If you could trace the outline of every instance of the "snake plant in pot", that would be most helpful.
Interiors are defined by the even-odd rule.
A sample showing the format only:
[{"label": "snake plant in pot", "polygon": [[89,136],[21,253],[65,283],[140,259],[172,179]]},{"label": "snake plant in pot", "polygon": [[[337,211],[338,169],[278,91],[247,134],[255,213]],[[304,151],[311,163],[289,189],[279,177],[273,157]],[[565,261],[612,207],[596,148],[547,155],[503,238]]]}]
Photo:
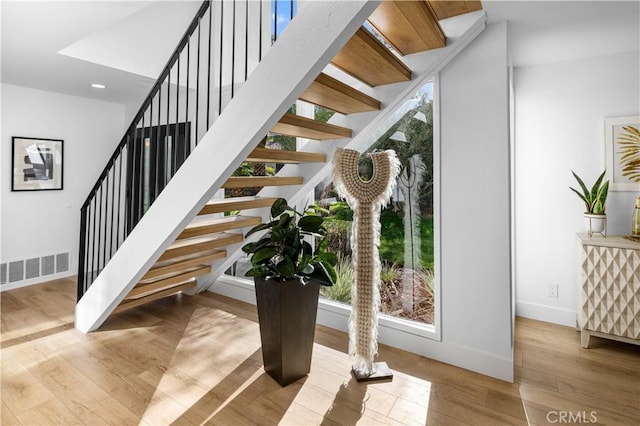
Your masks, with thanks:
[{"label": "snake plant in pot", "polygon": [[586,227],[590,237],[595,233],[605,233],[606,223],[606,201],[608,193],[609,181],[603,181],[606,171],[606,169],[598,178],[590,190],[576,173],[572,171],[573,175],[579,184],[581,191],[576,190],[575,188],[570,187],[571,190],[578,195],[581,200],[585,203],[585,210],[584,215]]},{"label": "snake plant in pot", "polygon": [[309,240],[320,237],[323,242],[327,230],[323,227],[324,218],[316,214],[313,207],[301,213],[288,205],[285,199],[279,198],[271,205],[271,222],[257,225],[247,232],[247,237],[262,231],[267,231],[256,241],[247,243],[241,249],[251,257],[252,267],[244,274],[254,278],[264,366],[266,372],[283,386],[291,383],[307,375],[310,369],[320,285],[332,286],[336,278],[334,266],[337,260],[335,253],[324,252],[322,242],[317,245],[315,251]]}]

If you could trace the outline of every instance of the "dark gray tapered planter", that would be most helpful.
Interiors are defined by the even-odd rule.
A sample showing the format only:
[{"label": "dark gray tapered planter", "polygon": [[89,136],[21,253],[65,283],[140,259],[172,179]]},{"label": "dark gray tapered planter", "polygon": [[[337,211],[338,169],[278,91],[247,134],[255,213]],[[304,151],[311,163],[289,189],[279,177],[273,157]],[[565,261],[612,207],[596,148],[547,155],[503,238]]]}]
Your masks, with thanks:
[{"label": "dark gray tapered planter", "polygon": [[255,278],[255,286],[261,338],[264,369],[272,377],[283,387],[309,374],[313,347],[319,291],[319,285],[315,283],[302,284],[296,280],[280,282]]}]

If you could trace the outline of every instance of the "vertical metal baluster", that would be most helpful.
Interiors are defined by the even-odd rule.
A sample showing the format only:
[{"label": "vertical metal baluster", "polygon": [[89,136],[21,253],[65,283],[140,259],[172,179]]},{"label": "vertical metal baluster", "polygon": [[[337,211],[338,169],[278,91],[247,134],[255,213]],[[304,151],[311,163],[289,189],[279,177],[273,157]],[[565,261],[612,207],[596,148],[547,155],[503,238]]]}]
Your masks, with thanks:
[{"label": "vertical metal baluster", "polygon": [[126,178],[126,186],[128,193],[128,199],[125,192],[125,220],[123,228],[123,241],[127,238],[134,223],[134,210],[136,201],[135,178],[135,151],[136,137],[138,130],[137,126],[139,123],[133,129],[130,135],[127,151]]},{"label": "vertical metal baluster", "polygon": [[290,3],[290,22],[293,19],[294,15],[294,0],[291,0]]},{"label": "vertical metal baluster", "polygon": [[106,254],[107,242],[107,232],[108,212],[109,190],[109,173],[107,173],[105,181],[103,183],[105,189],[104,202],[104,213],[105,213],[103,221],[103,233],[102,233],[104,240],[102,247],[103,252],[102,255],[103,269],[107,262]]},{"label": "vertical metal baluster", "polygon": [[[118,167],[118,201],[117,205],[118,209],[116,225],[116,252],[120,246],[120,219],[122,206],[121,191],[123,183],[122,180],[122,167],[124,147],[129,145],[124,145],[123,146],[120,151]],[[129,140],[129,135],[127,135],[127,144]]]},{"label": "vertical metal baluster", "polygon": [[259,36],[258,57],[258,61],[260,62],[262,58],[262,49],[263,17],[263,0],[259,0]]},{"label": "vertical metal baluster", "polygon": [[129,229],[132,219],[133,203],[135,199],[134,197],[133,182],[133,170],[134,152],[135,134],[137,127],[137,123],[133,130],[133,135],[129,134],[128,136],[127,149],[127,160],[125,174],[125,190],[124,211],[123,234],[123,242],[129,234]]},{"label": "vertical metal baluster", "polygon": [[275,0],[274,3],[274,31],[272,39],[272,44],[276,41],[278,36],[277,33],[278,10],[278,0]]},{"label": "vertical metal baluster", "polygon": [[84,264],[85,262],[84,271],[84,287],[83,292],[91,285],[91,281],[90,277],[89,270],[91,264],[89,260],[91,252],[92,245],[91,226],[91,202],[89,202],[86,207],[86,219],[87,223],[86,232],[85,255]]},{"label": "vertical metal baluster", "polygon": [[87,213],[84,205],[81,209],[80,228],[80,238],[79,245],[78,264],[77,287],[77,302],[81,299],[84,293],[85,281],[85,272],[84,268],[85,264],[85,255],[86,233],[86,217]]},{"label": "vertical metal baluster", "polygon": [[[149,159],[149,164],[148,174],[149,172],[148,188],[144,188],[145,183],[144,181],[144,177],[147,172],[146,168],[147,166],[145,158],[147,153],[147,149],[145,137],[143,134],[143,142],[141,154],[141,181],[143,184],[142,201],[141,210],[139,215],[138,222],[144,216],[145,212],[144,198],[145,189],[148,190],[149,196],[149,204],[151,204],[151,189],[153,184],[151,162],[151,149],[153,145],[153,116],[154,118],[153,109],[153,97],[151,101],[149,121],[148,128],[149,126],[149,145],[148,149]],[[146,135],[146,127],[144,132]]]},{"label": "vertical metal baluster", "polygon": [[113,253],[114,226],[114,221],[115,199],[115,183],[116,179],[115,168],[115,163],[116,159],[112,165],[113,175],[112,183],[111,198],[111,212],[110,231],[110,236],[109,257],[110,259]]},{"label": "vertical metal baluster", "polygon": [[224,2],[220,2],[220,48],[219,71],[219,116],[222,111],[222,100],[223,92],[222,88],[223,80],[223,44],[224,22]]},{"label": "vertical metal baluster", "polygon": [[200,24],[201,20],[199,17],[198,24],[198,41],[197,46],[196,83],[196,94],[195,117],[195,144],[197,147],[198,141],[199,143],[198,136],[199,110],[199,102],[200,72],[200,40],[201,26]]},{"label": "vertical metal baluster", "polygon": [[84,247],[83,272],[83,284],[81,290],[83,294],[91,283],[88,272],[90,263],[89,262],[91,242],[90,236],[91,236],[90,228],[91,226],[91,201],[83,206],[85,213],[85,231],[84,235],[85,241]]},{"label": "vertical metal baluster", "polygon": [[[189,107],[189,89],[190,67],[190,45],[191,37],[187,44],[187,58],[186,81],[186,97],[185,106],[186,104],[185,111],[185,124],[190,126],[189,115],[188,117]],[[189,139],[187,145],[187,155],[189,155],[191,151],[191,132],[189,132]]]},{"label": "vertical metal baluster", "polygon": [[98,219],[98,240],[97,266],[96,271],[99,275],[100,267],[100,253],[102,246],[102,234],[101,230],[102,220],[102,203],[103,195],[102,184],[99,188],[100,194],[99,202]]},{"label": "vertical metal baluster", "polygon": [[154,190],[153,199],[150,198],[150,206],[152,205],[162,189],[159,184],[159,176],[161,163],[160,158],[161,155],[160,144],[161,114],[162,107],[161,104],[162,84],[160,84],[158,90],[158,103],[157,110],[158,108],[157,119],[157,125],[154,132],[153,131],[155,141],[152,145],[150,152],[154,152],[154,156],[149,160],[153,159],[155,165],[154,169]]},{"label": "vertical metal baluster", "polygon": [[[146,129],[145,124],[144,115],[143,118],[143,126],[141,130],[141,142],[138,149],[140,154],[138,160],[138,181],[139,193],[137,203],[138,210],[135,222],[132,228],[136,226],[142,216],[144,208],[144,166],[145,138]],[[151,115],[149,120],[151,128]]]},{"label": "vertical metal baluster", "polygon": [[205,133],[210,127],[210,95],[211,73],[211,52],[212,18],[212,8],[210,5],[209,10],[209,23],[208,36],[207,65],[207,104],[206,111],[207,117]]},{"label": "vertical metal baluster", "polygon": [[167,81],[167,111],[165,129],[163,145],[165,146],[163,150],[164,154],[163,168],[164,166],[163,175],[163,189],[167,185],[169,178],[169,174],[167,164],[167,156],[169,140],[169,136],[170,128],[169,124],[170,120],[170,92],[171,70],[169,70]]},{"label": "vertical metal baluster", "polygon": [[86,207],[86,217],[85,219],[87,223],[85,236],[86,238],[85,246],[84,273],[83,279],[84,281],[83,292],[85,292],[91,284],[89,273],[90,264],[89,260],[91,252],[90,247],[92,247],[91,230],[91,202],[89,202]]},{"label": "vertical metal baluster", "polygon": [[235,50],[236,28],[236,0],[233,0],[232,19],[232,41],[231,64],[231,100],[234,96],[235,70]]},{"label": "vertical metal baluster", "polygon": [[139,221],[144,195],[144,182],[142,170],[143,156],[145,140],[145,131],[146,125],[145,120],[146,110],[143,116],[142,127],[140,130],[140,143],[133,144],[137,155],[133,158],[135,162],[134,167],[134,181],[136,185],[135,211],[135,215],[131,225],[130,233]]},{"label": "vertical metal baluster", "polygon": [[96,227],[96,214],[97,210],[95,206],[97,202],[97,190],[94,194],[92,202],[93,206],[92,208],[93,214],[92,222],[91,243],[91,258],[90,265],[91,269],[90,274],[91,272],[91,277],[90,282],[92,283],[94,279],[95,269],[95,259],[96,239],[96,235],[95,231]]},{"label": "vertical metal baluster", "polygon": [[249,18],[248,20],[249,12],[249,0],[245,0],[245,64],[244,77],[244,81],[246,81],[248,77],[248,59],[249,55],[248,50],[248,34]]},{"label": "vertical metal baluster", "polygon": [[177,73],[176,96],[176,117],[174,130],[173,147],[173,151],[171,169],[171,176],[172,178],[176,171],[177,142],[178,138],[179,118],[179,101],[180,79],[180,72],[181,52],[178,57],[177,66]]}]

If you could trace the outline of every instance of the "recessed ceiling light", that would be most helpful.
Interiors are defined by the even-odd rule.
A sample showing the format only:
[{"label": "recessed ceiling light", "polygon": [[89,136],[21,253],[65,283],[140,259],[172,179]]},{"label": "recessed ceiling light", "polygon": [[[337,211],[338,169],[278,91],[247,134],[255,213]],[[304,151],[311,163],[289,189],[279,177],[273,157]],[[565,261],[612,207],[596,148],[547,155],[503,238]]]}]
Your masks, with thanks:
[{"label": "recessed ceiling light", "polygon": [[107,86],[100,84],[95,83],[91,84],[91,87],[101,89],[105,89],[106,87]]}]

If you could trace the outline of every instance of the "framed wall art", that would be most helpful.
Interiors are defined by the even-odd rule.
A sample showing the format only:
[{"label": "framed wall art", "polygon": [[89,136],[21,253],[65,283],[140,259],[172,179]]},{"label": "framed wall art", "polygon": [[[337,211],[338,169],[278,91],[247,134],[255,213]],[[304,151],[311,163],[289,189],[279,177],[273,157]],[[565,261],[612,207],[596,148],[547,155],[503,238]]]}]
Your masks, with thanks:
[{"label": "framed wall art", "polygon": [[605,126],[605,146],[607,177],[610,182],[610,190],[617,191],[640,191],[640,116],[628,116],[624,117],[607,118],[604,122]]},{"label": "framed wall art", "polygon": [[12,168],[11,191],[63,190],[63,140],[22,137],[14,136],[12,140]]}]

